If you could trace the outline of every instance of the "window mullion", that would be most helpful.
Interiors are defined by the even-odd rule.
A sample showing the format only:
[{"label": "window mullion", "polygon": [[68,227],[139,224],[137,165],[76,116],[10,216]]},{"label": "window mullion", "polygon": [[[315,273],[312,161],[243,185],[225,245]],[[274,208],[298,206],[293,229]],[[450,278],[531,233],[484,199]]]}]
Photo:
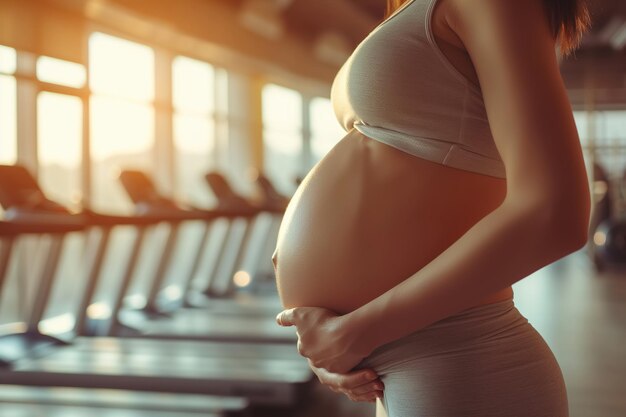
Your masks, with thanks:
[{"label": "window mullion", "polygon": [[311,146],[311,138],[312,134],[311,129],[311,119],[310,110],[311,98],[307,95],[303,95],[302,104],[302,142],[301,169],[298,174],[300,178],[303,178],[311,168],[313,160]]},{"label": "window mullion", "polygon": [[172,56],[169,52],[159,49],[155,51],[155,126],[154,159],[155,163],[154,168],[154,176],[160,188],[172,194],[176,183],[176,174],[174,153],[173,130],[172,89]]},{"label": "window mullion", "polygon": [[38,166],[37,143],[37,102],[38,88],[36,84],[27,79],[35,76],[35,64],[36,60],[33,54],[18,51],[16,65],[16,75],[23,75],[25,78],[17,77],[16,90],[17,126],[17,138],[18,162],[26,166],[32,173],[36,175]]}]

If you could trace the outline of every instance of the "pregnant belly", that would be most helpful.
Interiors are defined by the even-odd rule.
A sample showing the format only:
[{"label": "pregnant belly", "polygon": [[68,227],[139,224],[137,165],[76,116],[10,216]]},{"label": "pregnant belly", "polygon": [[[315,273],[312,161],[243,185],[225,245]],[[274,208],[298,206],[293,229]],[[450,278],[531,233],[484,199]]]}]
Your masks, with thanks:
[{"label": "pregnant belly", "polygon": [[474,224],[500,204],[505,195],[505,184],[502,180],[450,168],[415,157],[368,138],[352,129],[311,171],[298,188],[287,209],[279,233],[275,255],[277,285],[284,307],[307,306],[325,307],[341,313],[352,311],[406,279],[441,253]]}]

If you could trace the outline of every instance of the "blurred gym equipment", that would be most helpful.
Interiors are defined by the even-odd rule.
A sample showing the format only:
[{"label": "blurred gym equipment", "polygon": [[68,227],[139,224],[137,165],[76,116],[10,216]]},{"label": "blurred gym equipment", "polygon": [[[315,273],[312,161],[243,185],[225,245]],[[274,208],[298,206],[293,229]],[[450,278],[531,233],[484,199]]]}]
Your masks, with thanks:
[{"label": "blurred gym equipment", "polygon": [[[142,335],[151,337],[164,338],[237,341],[255,343],[286,343],[294,346],[297,339],[294,329],[277,326],[274,317],[282,309],[277,294],[269,295],[254,303],[251,296],[245,297],[243,302],[232,299],[225,292],[219,300],[214,297],[205,298],[205,303],[196,302],[192,307],[180,305],[167,314],[157,306],[157,296],[161,288],[167,263],[171,262],[176,240],[173,236],[176,230],[172,225],[173,230],[167,237],[169,243],[160,257],[162,265],[157,272],[157,276],[152,282],[152,295],[148,296],[147,306],[152,301],[152,305],[146,314],[146,308],[138,310],[126,309],[120,311],[119,317],[124,326],[139,330]],[[123,171],[120,177],[125,188],[137,207],[137,213],[158,213],[175,218],[184,218],[188,220],[204,220],[211,221],[219,215],[229,219],[249,218],[258,214],[258,210],[246,204],[238,205],[220,205],[214,210],[187,209],[161,195],[146,174],[136,171]],[[198,262],[197,258],[205,255],[203,251],[206,239],[206,233],[196,254],[194,263]],[[225,248],[230,242],[226,239],[218,254],[218,264],[224,259]],[[238,254],[245,251],[245,239],[237,242],[240,249],[234,249]],[[180,286],[189,289],[189,275]],[[183,293],[183,299],[190,299],[189,294]],[[112,334],[118,334],[118,325]],[[124,289],[128,288],[128,283],[124,282]],[[255,308],[249,307],[252,302]],[[132,272],[125,275],[132,276]],[[155,308],[158,314],[154,314]]]},{"label": "blurred gym equipment", "polygon": [[[252,404],[291,406],[296,402],[304,387],[311,379],[312,374],[305,360],[298,355],[292,345],[272,345],[164,340],[149,340],[137,338],[75,337],[75,330],[65,342],[39,333],[39,326],[46,309],[56,275],[57,266],[61,253],[63,235],[69,231],[88,229],[90,225],[83,216],[64,212],[58,203],[52,202],[45,197],[30,174],[24,168],[3,166],[0,170],[0,204],[11,214],[8,218],[12,224],[29,223],[47,223],[62,230],[55,233],[32,308],[32,312],[25,325],[26,331],[16,332],[0,339],[0,350],[5,367],[0,372],[0,384],[126,389],[130,390],[245,397]],[[11,245],[2,252],[2,264],[6,263],[11,252]],[[32,201],[45,201],[45,204],[33,204]],[[107,364],[101,368],[93,364]]]}]

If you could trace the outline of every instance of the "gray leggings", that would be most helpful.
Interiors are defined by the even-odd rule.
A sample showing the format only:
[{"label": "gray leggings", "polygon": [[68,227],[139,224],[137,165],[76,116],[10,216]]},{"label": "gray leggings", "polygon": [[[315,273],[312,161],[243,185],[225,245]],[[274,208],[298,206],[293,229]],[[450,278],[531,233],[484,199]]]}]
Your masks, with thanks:
[{"label": "gray leggings", "polygon": [[442,320],[403,338],[379,347],[356,368],[373,368],[380,375],[385,386],[382,404],[388,417],[568,417],[568,406],[566,390],[561,370],[551,350],[540,335],[514,305],[513,298],[495,303],[478,306]]}]

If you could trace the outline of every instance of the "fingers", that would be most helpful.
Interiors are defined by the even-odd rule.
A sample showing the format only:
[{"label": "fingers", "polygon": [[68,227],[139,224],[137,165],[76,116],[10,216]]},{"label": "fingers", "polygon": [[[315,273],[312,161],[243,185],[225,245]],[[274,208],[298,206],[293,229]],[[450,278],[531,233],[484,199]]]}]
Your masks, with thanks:
[{"label": "fingers", "polygon": [[349,399],[354,402],[368,402],[372,403],[376,401],[377,398],[383,398],[383,391],[376,391],[374,392],[369,393],[362,395],[360,395],[346,394]]},{"label": "fingers", "polygon": [[366,395],[371,393],[375,393],[378,391],[382,391],[384,387],[382,381],[379,379],[362,385],[354,388],[349,391],[353,394],[359,396]]},{"label": "fingers", "polygon": [[360,386],[349,389],[345,389],[344,392],[352,401],[363,402],[370,402],[375,401],[376,398],[382,398],[383,396],[384,385],[380,379],[377,379],[373,381]]},{"label": "fingers", "polygon": [[323,368],[315,367],[310,359],[308,359],[309,365],[323,384],[338,388],[345,388],[349,389],[363,385],[378,379],[378,375],[371,369],[363,369],[342,374],[331,372]]},{"label": "fingers", "polygon": [[289,309],[281,312],[276,316],[276,322],[281,326],[291,326],[295,325],[294,318],[294,310],[296,309]]},{"label": "fingers", "polygon": [[333,373],[321,368],[313,368],[321,383],[325,385],[335,392],[344,394],[353,401],[358,402],[373,402],[377,398],[382,398],[383,395],[384,385],[380,379],[373,370],[361,370],[345,374]]}]

